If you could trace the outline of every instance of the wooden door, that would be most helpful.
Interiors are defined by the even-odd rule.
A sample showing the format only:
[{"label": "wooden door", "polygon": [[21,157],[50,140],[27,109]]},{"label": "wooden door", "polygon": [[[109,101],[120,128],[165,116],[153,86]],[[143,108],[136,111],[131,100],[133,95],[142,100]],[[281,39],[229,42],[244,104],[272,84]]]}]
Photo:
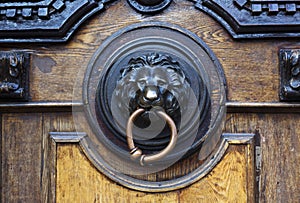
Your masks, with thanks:
[{"label": "wooden door", "polygon": [[[9,30],[12,22],[18,22],[21,18],[33,26],[36,18],[40,18],[50,22],[58,12],[65,17],[64,13],[74,1],[55,1],[48,9],[49,13],[43,16],[44,7],[24,6],[20,8],[14,1],[15,7],[0,7],[0,21],[7,23],[0,32],[1,36],[0,51],[7,53],[23,52],[30,55],[28,64],[28,98],[19,99],[3,97],[0,104],[1,120],[1,197],[1,202],[299,202],[300,198],[300,166],[299,87],[294,88],[295,96],[292,102],[280,100],[281,77],[280,68],[284,65],[279,53],[279,49],[297,50],[299,46],[297,28],[290,23],[279,25],[277,31],[257,24],[257,30],[247,26],[227,14],[222,19],[224,11],[215,5],[223,3],[210,1],[205,2],[197,1],[174,0],[159,12],[149,13],[135,10],[127,0],[99,1],[95,4],[88,0],[78,10],[81,19],[75,19],[75,14],[69,15],[70,31],[66,31],[64,26],[51,30],[35,28],[36,35],[27,31],[18,32],[10,31],[5,34],[5,29]],[[216,56],[223,68],[227,83],[227,112],[224,133],[249,134],[254,135],[242,141],[227,140],[228,146],[224,154],[208,174],[193,183],[182,188],[163,192],[151,192],[134,190],[117,183],[98,170],[91,160],[87,157],[78,137],[74,136],[78,130],[74,117],[74,110],[83,108],[84,104],[77,101],[76,85],[82,78],[92,56],[107,38],[125,27],[137,23],[154,21],[174,24],[189,30],[202,39]],[[298,6],[288,14],[288,18],[298,19]],[[239,5],[240,12],[245,12],[244,5],[238,1],[232,1],[230,5]],[[295,72],[293,81],[300,82],[296,61],[294,67]],[[275,18],[282,15],[282,3],[278,12],[270,14]],[[270,17],[264,13],[255,13],[253,18]],[[7,94],[2,86],[0,94]],[[264,4],[256,4],[266,10]],[[2,57],[0,62],[10,59]],[[8,81],[1,80],[1,85]],[[273,6],[279,5],[274,1]],[[298,5],[297,1],[291,5]]]}]

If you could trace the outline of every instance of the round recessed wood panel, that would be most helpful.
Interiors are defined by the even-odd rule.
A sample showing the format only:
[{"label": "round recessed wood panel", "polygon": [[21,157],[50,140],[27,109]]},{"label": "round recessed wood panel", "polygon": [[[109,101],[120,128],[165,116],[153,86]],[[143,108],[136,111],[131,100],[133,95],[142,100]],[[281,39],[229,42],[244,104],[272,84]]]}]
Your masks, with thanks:
[{"label": "round recessed wood panel", "polygon": [[[225,116],[226,86],[222,68],[214,54],[199,37],[187,30],[175,25],[157,22],[135,24],[121,30],[105,40],[92,57],[85,73],[83,84],[75,87],[74,94],[78,91],[82,91],[82,98],[84,105],[84,112],[74,111],[74,120],[78,131],[86,131],[88,136],[83,145],[84,152],[98,169],[113,180],[127,187],[145,191],[163,191],[172,190],[183,187],[194,182],[205,175],[217,161],[213,161],[214,152],[218,151],[217,145],[220,140]],[[134,60],[143,57],[156,61],[159,57],[168,62],[166,68],[159,76],[162,77],[167,71],[170,77],[164,76],[168,84],[166,89],[172,94],[180,107],[178,113],[170,116],[175,120],[178,133],[178,139],[174,149],[160,160],[150,164],[141,165],[139,161],[132,160],[126,142],[126,122],[132,112],[123,107],[132,100],[127,98],[126,92],[129,82],[137,77],[149,77],[149,73],[127,66]],[[148,124],[144,126],[137,125],[136,133],[141,136],[135,142],[146,154],[156,154],[169,143],[168,129],[163,126],[157,136],[149,136],[156,133],[148,129]],[[120,82],[133,68],[136,75],[124,83]],[[156,128],[161,122],[158,117],[154,117],[149,121],[155,123]],[[149,69],[151,73],[162,70],[160,65],[157,69]],[[182,83],[176,82],[175,78],[182,78]],[[169,103],[175,105],[174,100],[170,99]],[[126,93],[120,94],[120,90]],[[179,114],[179,121],[176,120]],[[119,95],[123,95],[120,100]]]}]

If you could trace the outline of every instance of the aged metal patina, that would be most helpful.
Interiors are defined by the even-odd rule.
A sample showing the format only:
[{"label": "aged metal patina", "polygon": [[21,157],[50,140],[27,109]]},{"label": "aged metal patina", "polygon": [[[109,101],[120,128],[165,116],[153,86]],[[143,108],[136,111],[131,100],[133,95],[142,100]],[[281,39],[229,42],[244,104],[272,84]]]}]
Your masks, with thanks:
[{"label": "aged metal patina", "polygon": [[[82,143],[85,153],[99,170],[114,180],[129,187],[150,191],[166,191],[186,186],[202,177],[217,163],[222,145],[222,131],[225,115],[226,87],[225,78],[220,64],[215,56],[202,40],[189,31],[175,25],[158,22],[151,22],[147,23],[135,24],[119,31],[104,41],[92,58],[86,71],[83,84],[74,89],[74,93],[83,91],[84,114],[83,118],[79,112],[73,112],[74,120],[78,132],[89,132]],[[144,179],[149,174],[159,173],[186,160],[192,165],[191,170],[182,172],[178,177],[181,181],[174,179],[155,182]],[[82,126],[81,122],[88,122],[88,126]]]},{"label": "aged metal patina", "polygon": [[10,52],[0,52],[0,97],[1,101],[27,101],[29,98],[29,68],[30,62],[29,64],[30,59],[29,54],[25,52],[18,52],[12,51]]},{"label": "aged metal patina", "polygon": [[300,64],[299,60],[300,50],[298,49],[281,49],[279,53],[281,78],[280,83],[281,87],[280,88],[280,99],[283,101],[300,101]]},{"label": "aged metal patina", "polygon": [[126,133],[128,146],[130,151],[131,157],[133,159],[139,159],[140,165],[144,166],[146,164],[150,164],[156,161],[160,160],[171,152],[174,148],[176,144],[178,136],[176,126],[174,122],[168,114],[163,111],[154,111],[156,115],[157,115],[164,119],[170,128],[170,139],[169,143],[166,148],[159,152],[155,154],[147,155],[143,154],[142,150],[135,146],[134,142],[133,133],[133,128],[135,119],[139,117],[141,113],[142,113],[146,110],[144,109],[137,109],[129,118],[127,124]]},{"label": "aged metal patina", "polygon": [[[141,128],[147,128],[151,125],[153,131],[146,130],[135,136],[137,146],[152,153],[165,148],[168,144],[170,140],[170,132],[167,127],[161,126],[162,120],[157,117],[154,111],[161,110],[167,114],[174,122],[178,129],[191,128],[202,129],[198,136],[198,140],[203,136],[203,132],[207,129],[207,123],[209,119],[210,101],[207,88],[202,79],[186,62],[179,58],[163,52],[158,53],[150,51],[141,50],[127,56],[123,57],[114,64],[109,70],[105,77],[101,78],[101,82],[99,83],[97,97],[98,119],[107,124],[114,132],[114,136],[118,137],[122,142],[126,143],[126,136],[125,132],[128,115],[132,115],[137,109],[145,109],[145,112],[135,119],[135,125]],[[190,132],[180,135],[179,142],[195,134]],[[201,144],[197,140],[192,148],[194,150]],[[198,94],[192,104],[190,101],[194,96],[190,94]],[[195,112],[188,109],[193,105],[196,107]],[[152,137],[154,133],[159,133],[151,139],[142,139],[146,137]],[[190,113],[182,117],[184,112]],[[201,116],[194,113],[198,111]],[[162,132],[157,132],[160,127]],[[194,118],[189,116],[195,114]],[[191,87],[191,80],[193,84]]]},{"label": "aged metal patina", "polygon": [[159,12],[168,7],[172,0],[128,0],[128,2],[133,8],[139,12],[147,14],[153,14]]},{"label": "aged metal patina", "polygon": [[[187,145],[187,148],[183,147],[177,149],[170,153],[169,156],[180,154],[191,153],[199,147],[203,141],[202,139],[208,129],[208,125],[210,118],[210,99],[205,82],[209,78],[203,78],[191,67],[190,63],[185,61],[181,58],[163,51],[155,52],[149,46],[149,50],[142,48],[120,57],[106,72],[100,80],[97,93],[96,104],[99,124],[104,123],[113,133],[114,139],[119,139],[119,147],[128,151],[126,137],[126,126],[130,115],[140,109],[146,110],[134,119],[135,125],[141,129],[136,133],[134,141],[139,148],[147,153],[159,153],[159,151],[164,149],[169,145],[171,131],[162,119],[155,113],[157,110],[165,112],[174,122],[177,129],[181,131],[178,140],[178,145]],[[157,49],[164,49],[162,42],[158,42]],[[107,137],[112,140],[112,135]],[[136,46],[133,42],[131,46]]]}]

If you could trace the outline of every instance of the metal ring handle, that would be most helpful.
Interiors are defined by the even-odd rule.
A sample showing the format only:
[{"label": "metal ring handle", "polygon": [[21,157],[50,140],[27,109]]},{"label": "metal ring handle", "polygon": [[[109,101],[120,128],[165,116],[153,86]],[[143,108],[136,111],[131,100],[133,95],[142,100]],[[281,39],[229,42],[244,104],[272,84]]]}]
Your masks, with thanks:
[{"label": "metal ring handle", "polygon": [[142,150],[135,146],[133,139],[132,128],[133,130],[133,123],[136,118],[143,112],[146,110],[140,108],[135,111],[129,118],[127,123],[127,127],[126,131],[128,147],[129,147],[131,156],[132,159],[136,159],[140,158],[140,163],[142,166],[146,163],[147,164],[152,163],[164,157],[175,147],[177,140],[178,135],[177,134],[177,129],[175,124],[171,117],[164,112],[162,111],[154,111],[159,115],[164,119],[165,119],[169,126],[171,131],[171,138],[169,143],[166,148],[162,150],[158,153],[151,155],[143,155]]}]

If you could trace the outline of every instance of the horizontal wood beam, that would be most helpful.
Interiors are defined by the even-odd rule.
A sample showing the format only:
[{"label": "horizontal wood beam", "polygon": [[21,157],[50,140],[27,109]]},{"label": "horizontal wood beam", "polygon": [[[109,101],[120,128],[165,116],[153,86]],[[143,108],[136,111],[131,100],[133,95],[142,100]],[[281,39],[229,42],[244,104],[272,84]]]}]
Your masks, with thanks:
[{"label": "horizontal wood beam", "polygon": [[[9,103],[0,103],[0,112],[4,113],[9,112],[70,112],[74,110],[83,110],[83,103],[79,102],[74,102],[70,101],[68,102],[31,102]],[[268,102],[226,102],[227,112],[230,113],[300,113],[300,103]]]},{"label": "horizontal wood beam", "polygon": [[300,103],[296,103],[272,102],[226,102],[227,112],[230,113],[299,113],[300,111]]},{"label": "horizontal wood beam", "polygon": [[83,105],[81,102],[75,102],[69,101],[71,102],[32,102],[4,103],[0,103],[0,111],[1,113],[12,112],[70,112],[77,109],[82,109]]}]

